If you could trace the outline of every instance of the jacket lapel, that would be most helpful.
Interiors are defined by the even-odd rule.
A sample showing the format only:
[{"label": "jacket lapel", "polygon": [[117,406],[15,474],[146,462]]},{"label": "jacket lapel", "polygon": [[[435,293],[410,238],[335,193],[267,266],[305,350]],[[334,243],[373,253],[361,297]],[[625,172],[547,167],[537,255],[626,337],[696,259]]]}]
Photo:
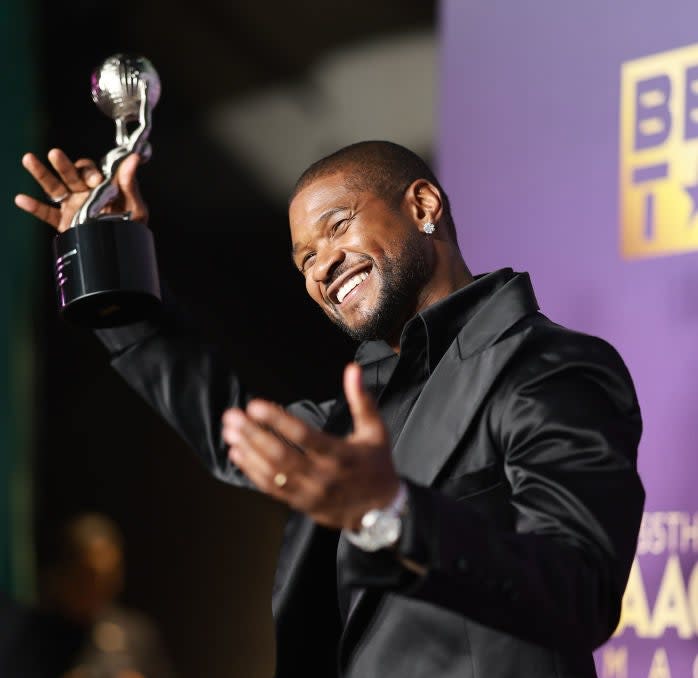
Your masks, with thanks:
[{"label": "jacket lapel", "polygon": [[395,464],[399,474],[419,484],[427,486],[432,484],[464,436],[497,376],[515,353],[527,334],[528,330],[516,334],[463,360],[453,346],[442,360],[419,397],[406,423],[394,450]]},{"label": "jacket lapel", "polygon": [[512,331],[518,321],[537,310],[538,306],[527,274],[519,274],[494,294],[491,299],[463,329],[449,348],[425,386],[410,414],[394,449],[395,462],[399,473],[419,484],[431,485],[462,439],[495,380],[528,334],[528,330]]}]

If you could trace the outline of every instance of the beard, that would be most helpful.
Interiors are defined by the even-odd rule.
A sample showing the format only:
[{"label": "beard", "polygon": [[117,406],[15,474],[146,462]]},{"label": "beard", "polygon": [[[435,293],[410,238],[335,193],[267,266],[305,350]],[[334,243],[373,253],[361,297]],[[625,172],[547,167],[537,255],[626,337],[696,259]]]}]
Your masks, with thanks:
[{"label": "beard", "polygon": [[380,268],[374,259],[369,258],[373,266],[371,275],[377,274],[379,283],[378,300],[372,308],[361,310],[362,320],[353,325],[348,325],[338,313],[330,315],[330,319],[355,341],[362,341],[379,339],[388,340],[397,338],[407,320],[414,314],[419,294],[431,276],[430,268],[421,244],[420,234],[416,231],[411,233],[403,243],[398,254],[382,260]]}]

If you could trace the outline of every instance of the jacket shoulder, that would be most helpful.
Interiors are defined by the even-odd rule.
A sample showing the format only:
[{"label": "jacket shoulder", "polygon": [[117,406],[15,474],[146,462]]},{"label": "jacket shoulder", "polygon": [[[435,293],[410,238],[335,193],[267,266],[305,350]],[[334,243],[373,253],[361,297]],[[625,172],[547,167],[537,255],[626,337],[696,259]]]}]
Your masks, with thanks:
[{"label": "jacket shoulder", "polygon": [[552,378],[561,374],[576,374],[580,378],[595,376],[610,385],[614,384],[614,391],[625,393],[628,406],[638,407],[634,386],[627,366],[614,346],[602,338],[565,327],[552,321],[542,314],[536,313],[523,319],[513,331],[518,332],[526,332],[526,337],[522,342],[518,353],[509,370],[510,382],[513,386],[533,383],[542,378]]},{"label": "jacket shoulder", "polygon": [[552,321],[541,313],[535,313],[523,319],[513,331],[527,332],[527,336],[522,345],[531,360],[539,359],[544,362],[580,359],[604,362],[622,365],[625,369],[625,364],[619,353],[613,345],[603,338],[566,327]]}]

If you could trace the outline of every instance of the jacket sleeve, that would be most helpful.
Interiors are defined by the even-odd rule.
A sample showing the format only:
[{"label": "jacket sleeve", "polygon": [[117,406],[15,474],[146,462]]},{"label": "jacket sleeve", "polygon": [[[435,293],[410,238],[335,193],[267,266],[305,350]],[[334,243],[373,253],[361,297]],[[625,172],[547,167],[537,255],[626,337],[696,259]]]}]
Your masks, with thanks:
[{"label": "jacket sleeve", "polygon": [[[218,350],[202,342],[193,326],[168,304],[157,320],[104,330],[95,332],[109,352],[112,366],[138,394],[152,406],[178,433],[189,445],[213,475],[224,482],[252,488],[251,481],[228,459],[228,448],[221,436],[221,418],[224,411],[231,407],[244,407],[254,395],[242,384],[227,358]],[[288,406],[289,411],[314,426],[323,427],[332,402],[317,404],[310,401],[299,401]]]},{"label": "jacket sleeve", "polygon": [[426,566],[426,576],[419,577],[398,566],[394,553],[364,554],[353,548],[348,576],[354,586],[388,588],[461,614],[477,622],[535,643],[574,652],[587,651],[605,642],[617,624],[623,592],[633,558],[645,494],[636,470],[636,454],[641,431],[640,412],[630,377],[618,354],[605,341],[577,335],[572,341],[540,343],[518,359],[517,366],[500,383],[484,416],[503,469],[503,482],[471,498],[456,499],[439,490],[408,483],[409,506],[399,550],[402,556]]}]

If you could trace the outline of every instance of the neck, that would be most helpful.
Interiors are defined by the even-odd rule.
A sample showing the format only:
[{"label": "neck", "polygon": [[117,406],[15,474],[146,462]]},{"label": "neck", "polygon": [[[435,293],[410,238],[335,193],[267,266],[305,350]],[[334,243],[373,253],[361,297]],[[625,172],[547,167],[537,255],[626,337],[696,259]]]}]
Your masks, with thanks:
[{"label": "neck", "polygon": [[[416,314],[472,282],[473,278],[457,247],[449,244],[442,247],[436,247],[436,256],[432,275],[429,281],[425,286],[419,296],[414,310],[406,320],[405,324]],[[398,354],[400,350],[400,338],[404,324],[399,329],[396,336],[390,338],[388,342],[391,347]]]}]

